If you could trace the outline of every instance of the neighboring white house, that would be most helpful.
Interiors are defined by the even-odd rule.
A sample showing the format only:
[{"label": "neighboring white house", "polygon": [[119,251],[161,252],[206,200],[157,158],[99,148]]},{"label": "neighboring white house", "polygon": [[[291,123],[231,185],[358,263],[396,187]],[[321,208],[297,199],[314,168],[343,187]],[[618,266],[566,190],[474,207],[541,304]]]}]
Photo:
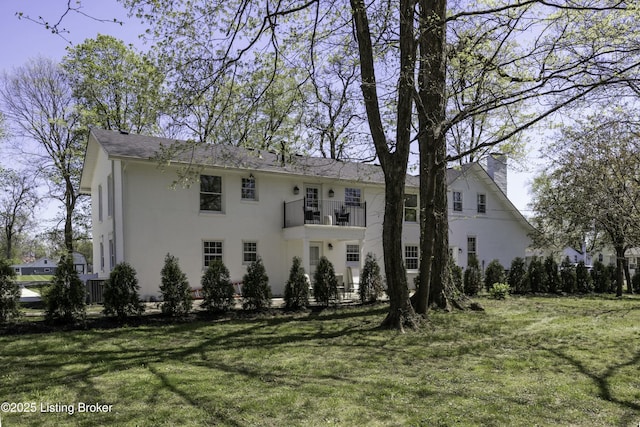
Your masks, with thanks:
[{"label": "neighboring white house", "polygon": [[[259,257],[263,260],[274,295],[282,295],[293,257],[299,256],[306,271],[311,275],[320,257],[325,255],[333,264],[337,274],[347,287],[358,276],[366,253],[375,253],[382,268],[382,225],[384,209],[384,177],[379,166],[299,156],[283,156],[264,151],[217,145],[202,147],[193,152],[176,154],[170,164],[160,167],[157,159],[158,149],[172,146],[174,140],[93,129],[90,133],[81,181],[81,192],[92,196],[94,263],[93,272],[104,279],[118,262],[127,261],[137,270],[143,298],[158,297],[161,271],[166,253],[177,256],[192,287],[199,288],[202,274],[212,260],[221,258],[229,270],[233,281],[241,281],[248,264]],[[482,260],[500,259],[507,267],[515,256],[524,256],[529,243],[527,234],[531,228],[481,166],[474,165],[450,181],[452,187],[477,200],[477,194],[485,194],[485,213],[470,215],[468,206],[452,216],[450,238],[454,253],[461,249],[463,256],[454,257],[464,267],[470,238],[475,237],[475,250]],[[418,178],[408,175],[406,181],[405,226],[401,236],[407,273],[412,276],[417,273],[419,259]],[[176,185],[179,169],[192,163],[193,183],[187,187]]]}]

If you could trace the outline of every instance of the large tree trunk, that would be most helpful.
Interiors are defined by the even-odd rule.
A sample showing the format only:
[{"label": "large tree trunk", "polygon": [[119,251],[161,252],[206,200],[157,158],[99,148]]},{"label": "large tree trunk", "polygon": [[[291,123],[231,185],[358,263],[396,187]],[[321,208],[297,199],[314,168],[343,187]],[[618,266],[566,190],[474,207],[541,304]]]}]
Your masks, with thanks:
[{"label": "large tree trunk", "polygon": [[402,229],[404,209],[404,197],[405,175],[388,173],[385,179],[386,184],[385,191],[385,210],[383,226],[383,246],[385,273],[387,280],[387,291],[390,302],[389,313],[381,325],[388,328],[402,330],[406,328],[414,329],[418,327],[418,320],[410,300],[405,269],[402,254],[402,240],[398,231]]},{"label": "large tree trunk", "polygon": [[394,144],[388,144],[381,115],[377,91],[374,55],[366,6],[364,0],[350,0],[359,52],[362,83],[361,87],[370,130],[374,145],[385,176],[385,209],[383,227],[383,249],[387,291],[390,301],[389,313],[381,326],[402,330],[406,327],[417,328],[418,321],[410,301],[402,253],[402,233],[404,206],[404,191],[412,131],[412,120],[413,106],[415,57],[414,24],[415,0],[401,0],[399,12],[400,18],[400,33],[399,46],[401,71],[398,86],[396,139]]}]

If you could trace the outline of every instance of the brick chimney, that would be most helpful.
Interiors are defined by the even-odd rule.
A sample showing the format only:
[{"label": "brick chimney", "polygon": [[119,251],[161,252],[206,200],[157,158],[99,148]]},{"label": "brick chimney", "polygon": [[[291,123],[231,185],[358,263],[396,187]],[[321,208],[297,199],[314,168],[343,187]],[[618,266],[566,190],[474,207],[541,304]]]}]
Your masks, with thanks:
[{"label": "brick chimney", "polygon": [[498,187],[502,190],[505,195],[507,194],[507,155],[500,153],[491,153],[487,158],[487,174],[491,177]]}]

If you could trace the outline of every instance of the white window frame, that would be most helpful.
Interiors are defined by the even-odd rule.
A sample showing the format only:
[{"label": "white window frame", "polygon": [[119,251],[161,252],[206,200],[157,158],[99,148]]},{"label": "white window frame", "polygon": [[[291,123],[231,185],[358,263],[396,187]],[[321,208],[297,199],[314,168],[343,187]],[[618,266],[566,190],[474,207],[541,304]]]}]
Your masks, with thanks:
[{"label": "white window frame", "polygon": [[103,204],[103,189],[102,184],[99,184],[98,187],[98,220],[102,222],[104,217],[103,212],[104,211]]},{"label": "white window frame", "polygon": [[470,255],[474,255],[478,260],[477,241],[477,236],[467,236],[467,259],[469,259]]},{"label": "white window frame", "polygon": [[347,206],[351,206],[360,207],[362,202],[362,192],[360,188],[345,188],[344,204]]},{"label": "white window frame", "polygon": [[458,212],[462,212],[463,210],[463,197],[462,192],[458,191],[453,191],[452,197],[453,203],[453,211]]},{"label": "white window frame", "polygon": [[486,194],[482,193],[478,193],[477,196],[477,212],[481,214],[486,214],[487,210],[487,201]]},{"label": "white window frame", "polygon": [[105,259],[104,244],[102,240],[99,245],[100,251],[100,267],[102,272],[104,272],[105,268]]},{"label": "white window frame", "polygon": [[419,269],[419,249],[418,245],[405,245],[404,251],[405,261],[405,265],[406,269],[411,271],[415,271]]},{"label": "white window frame", "polygon": [[[223,184],[223,180],[222,176],[218,175],[212,175],[202,174],[200,176],[199,207],[201,212],[205,212],[222,213],[224,210],[224,199],[223,197],[224,193]],[[209,177],[218,179],[220,188],[219,192],[213,191],[203,191],[203,177]],[[203,209],[203,196],[207,197],[214,196],[219,197],[219,210],[213,209]]]},{"label": "white window frame", "polygon": [[109,239],[109,252],[110,266],[110,270],[112,270],[115,266],[115,248],[114,241],[113,239]]},{"label": "white window frame", "polygon": [[114,211],[114,183],[113,176],[111,173],[107,178],[107,193],[108,191],[107,198],[107,213],[108,217],[113,217]]},{"label": "white window frame", "polygon": [[359,264],[360,262],[360,245],[358,244],[347,244],[346,247],[346,263],[351,264]]},{"label": "white window frame", "polygon": [[203,264],[204,269],[208,268],[211,262],[216,259],[223,261],[224,253],[224,241],[220,240],[205,240],[202,242]]},{"label": "white window frame", "polygon": [[248,265],[256,261],[259,257],[258,252],[258,241],[242,241],[242,265]]},{"label": "white window frame", "polygon": [[256,181],[255,177],[251,176],[247,178],[243,177],[241,179],[241,200],[246,201],[257,201],[258,199]]},{"label": "white window frame", "polygon": [[[418,221],[418,194],[406,193],[404,197],[404,222],[417,223]],[[415,206],[407,205],[407,199],[410,198],[415,199]],[[408,219],[407,212],[413,212],[413,219]]]}]

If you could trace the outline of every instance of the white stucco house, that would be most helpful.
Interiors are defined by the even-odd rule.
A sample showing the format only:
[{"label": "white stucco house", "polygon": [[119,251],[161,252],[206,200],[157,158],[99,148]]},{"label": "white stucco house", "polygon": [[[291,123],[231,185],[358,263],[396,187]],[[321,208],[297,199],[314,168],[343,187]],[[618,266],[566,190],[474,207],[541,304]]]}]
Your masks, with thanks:
[{"label": "white stucco house", "polygon": [[[171,146],[175,140],[94,129],[90,132],[81,181],[81,192],[91,195],[94,243],[93,272],[104,279],[118,262],[127,261],[137,270],[143,298],[158,297],[161,272],[167,252],[176,256],[192,287],[199,288],[202,274],[212,259],[222,259],[229,270],[232,280],[240,282],[248,264],[260,256],[263,260],[274,295],[282,295],[293,257],[299,255],[305,269],[311,276],[320,257],[325,256],[332,262],[339,277],[347,287],[356,284],[366,253],[375,253],[382,267],[382,226],[384,206],[383,174],[380,166],[293,155],[286,158],[270,152],[218,145],[175,156],[168,166],[160,167],[156,158],[159,148]],[[450,175],[451,188],[462,193],[463,211],[453,210],[450,238],[455,259],[464,267],[469,247],[475,237],[475,250],[481,260],[499,258],[507,267],[514,256],[524,256],[530,227],[483,168],[476,165]],[[418,178],[407,175],[406,180],[405,226],[401,236],[408,275],[416,275],[419,261]],[[191,163],[194,178],[190,186],[175,185],[179,169]],[[483,194],[485,212],[473,214],[474,200],[479,200]]]}]

